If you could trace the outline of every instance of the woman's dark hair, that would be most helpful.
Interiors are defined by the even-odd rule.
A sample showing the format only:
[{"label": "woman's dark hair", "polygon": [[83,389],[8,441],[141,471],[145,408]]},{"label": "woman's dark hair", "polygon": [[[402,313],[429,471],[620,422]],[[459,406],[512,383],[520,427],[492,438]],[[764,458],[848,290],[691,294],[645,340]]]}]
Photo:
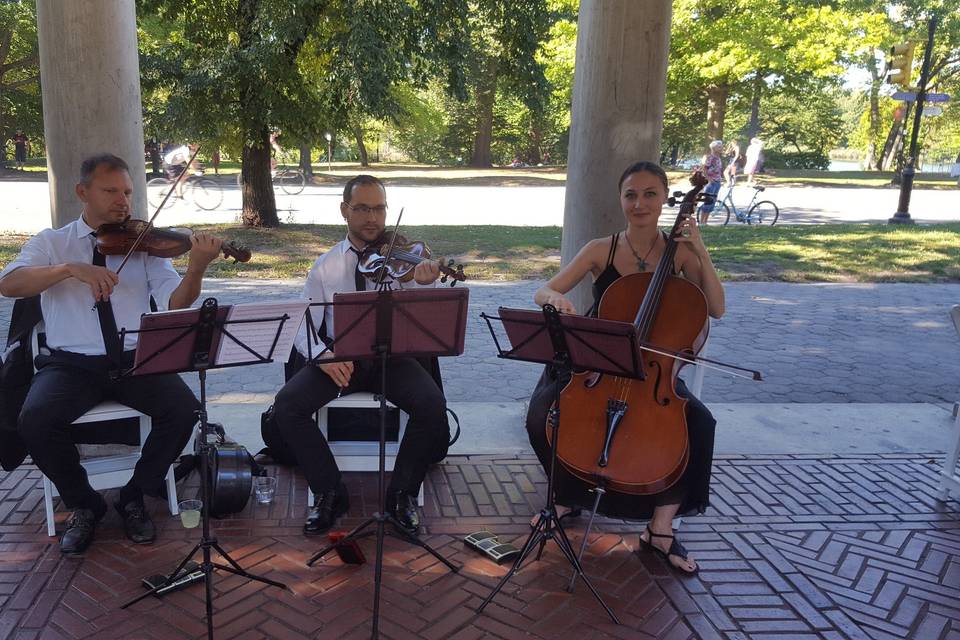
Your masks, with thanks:
[{"label": "woman's dark hair", "polygon": [[661,166],[653,162],[641,161],[629,166],[623,173],[620,178],[618,185],[618,193],[622,187],[623,182],[632,174],[646,172],[650,173],[658,177],[663,184],[665,192],[669,192],[668,181],[667,175]]}]

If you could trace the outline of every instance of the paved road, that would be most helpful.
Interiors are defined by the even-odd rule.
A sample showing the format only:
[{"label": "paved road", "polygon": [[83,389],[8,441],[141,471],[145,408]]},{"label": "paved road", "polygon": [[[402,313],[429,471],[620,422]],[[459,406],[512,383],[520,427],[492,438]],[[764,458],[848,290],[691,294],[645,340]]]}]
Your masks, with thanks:
[{"label": "paved road", "polygon": [[[951,304],[960,303],[960,284],[830,284],[726,283],[728,315],[713,324],[706,354],[713,358],[763,371],[765,382],[752,382],[709,371],[702,396],[707,402],[812,403],[854,402],[869,403],[952,402],[960,398],[960,341],[947,315]],[[531,307],[532,296],[540,282],[526,281],[515,283],[471,283],[470,318],[464,356],[443,359],[446,390],[450,401],[508,402],[527,399],[539,374],[539,366],[497,359],[492,339],[478,313],[495,313],[497,306]],[[283,380],[279,363],[213,371],[208,377],[211,400],[225,402],[268,402]],[[206,280],[205,294],[217,296],[223,303],[299,297],[301,282],[290,281],[215,280]],[[12,301],[0,297],[0,326],[7,327]]]},{"label": "paved road", "polygon": [[[393,213],[405,208],[404,224],[464,224],[561,225],[563,220],[564,187],[538,186],[510,187],[436,187],[395,185],[389,187],[389,198]],[[893,189],[810,187],[771,187],[762,195],[778,203],[781,209],[781,223],[808,224],[831,222],[884,222],[895,212],[899,193]],[[50,225],[48,184],[44,182],[4,182],[0,184],[5,205],[0,213],[0,231],[34,233]],[[277,192],[281,219],[289,222],[338,224],[341,220],[337,207],[343,188],[332,186],[308,187],[300,196],[290,196]],[[916,190],[911,199],[911,211],[917,222],[940,222],[960,220],[960,201],[955,190]],[[181,203],[164,213],[164,226],[206,222],[232,222],[238,219],[240,208],[240,193],[236,186],[226,183],[224,202],[217,211],[205,212]],[[747,203],[752,195],[748,187],[737,187],[734,200],[739,206]],[[674,188],[683,189],[685,185],[677,183]]]}]

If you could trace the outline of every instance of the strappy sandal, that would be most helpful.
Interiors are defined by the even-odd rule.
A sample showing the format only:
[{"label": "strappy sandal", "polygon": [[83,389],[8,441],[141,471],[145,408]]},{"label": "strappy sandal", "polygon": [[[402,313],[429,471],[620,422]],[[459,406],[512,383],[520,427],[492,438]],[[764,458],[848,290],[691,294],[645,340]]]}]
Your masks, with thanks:
[{"label": "strappy sandal", "polygon": [[[558,517],[556,521],[561,522],[565,519],[572,519],[580,517],[582,513],[582,508],[572,508],[571,510]],[[535,528],[535,523],[539,517],[536,515],[530,524],[531,529]]]},{"label": "strappy sandal", "polygon": [[[660,534],[655,534],[647,524],[646,531],[651,538],[645,541],[642,536],[638,538],[640,545],[640,550],[652,552],[658,557],[662,559],[671,569],[685,576],[693,576],[698,574],[699,570],[699,564],[692,571],[688,571],[681,567],[671,562],[669,556],[674,555],[687,562],[688,558],[688,553],[684,546],[672,535]],[[669,549],[666,553],[653,544],[653,538],[667,538],[672,541]]]}]

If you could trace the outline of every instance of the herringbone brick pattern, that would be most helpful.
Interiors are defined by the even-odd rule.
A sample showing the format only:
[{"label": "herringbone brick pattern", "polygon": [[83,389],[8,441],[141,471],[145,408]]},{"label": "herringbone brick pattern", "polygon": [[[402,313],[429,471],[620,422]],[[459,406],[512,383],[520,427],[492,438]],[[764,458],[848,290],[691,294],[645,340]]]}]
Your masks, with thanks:
[{"label": "herringbone brick pattern", "polygon": [[[939,457],[904,455],[848,458],[803,456],[725,457],[715,460],[712,508],[705,515],[685,520],[679,534],[702,567],[697,578],[677,576],[651,555],[635,555],[639,525],[598,519],[584,559],[585,570],[624,624],[614,627],[582,584],[572,596],[565,591],[571,570],[552,542],[539,562],[529,561],[480,616],[474,610],[507,570],[463,548],[462,536],[486,528],[519,545],[526,537],[530,516],[540,508],[546,480],[534,458],[453,457],[431,471],[426,494],[424,539],[463,569],[454,575],[425,551],[387,538],[381,613],[381,636],[392,639],[575,638],[720,638],[734,640],[777,638],[960,640],[960,504],[934,498]],[[82,559],[62,559],[55,540],[46,536],[38,471],[28,467],[0,476],[0,638],[193,638],[205,636],[204,593],[200,585],[122,610],[118,606],[141,592],[140,577],[171,570],[196,542],[198,530],[183,530],[159,502],[151,506],[161,532],[156,545],[135,547],[123,538],[116,513],[102,523],[95,543]],[[306,497],[302,476],[278,467],[279,497],[269,506],[250,504],[243,513],[214,523],[215,532],[224,548],[248,571],[286,582],[288,592],[217,571],[214,581],[214,618],[217,638],[367,638],[370,634],[374,566],[344,566],[335,557],[306,568],[305,561],[322,543],[300,535]],[[346,530],[362,521],[377,506],[374,474],[347,474],[353,508],[342,524]],[[575,546],[579,546],[585,520],[567,525]],[[360,543],[371,560],[375,549],[370,540]]]}]

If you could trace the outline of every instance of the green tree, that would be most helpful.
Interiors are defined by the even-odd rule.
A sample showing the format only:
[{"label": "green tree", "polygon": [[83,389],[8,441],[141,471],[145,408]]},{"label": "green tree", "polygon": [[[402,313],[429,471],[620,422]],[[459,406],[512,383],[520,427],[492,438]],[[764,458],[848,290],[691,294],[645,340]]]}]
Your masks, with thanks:
[{"label": "green tree", "polygon": [[750,117],[746,133],[755,135],[761,128],[760,106],[764,96],[802,82],[807,76],[822,77],[836,76],[842,72],[841,63],[853,46],[850,35],[859,31],[859,16],[845,9],[841,1],[807,0],[675,0],[671,43],[671,66],[678,65],[686,68],[673,74],[692,85],[678,93],[692,96],[698,94],[706,106],[706,139],[723,139],[728,98],[733,94],[748,95],[750,100]]},{"label": "green tree", "polygon": [[5,157],[6,141],[19,129],[35,141],[42,139],[43,133],[42,105],[39,80],[39,63],[35,4],[33,0],[19,0],[21,1],[0,3],[0,133]]},{"label": "green tree", "polygon": [[536,56],[550,26],[550,17],[545,0],[527,0],[520,2],[505,0],[484,0],[470,3],[467,34],[469,49],[466,77],[474,120],[473,136],[470,165],[482,167],[492,165],[491,146],[493,141],[494,111],[498,87],[516,97],[534,113],[536,118],[541,118],[548,89],[543,68]]}]

